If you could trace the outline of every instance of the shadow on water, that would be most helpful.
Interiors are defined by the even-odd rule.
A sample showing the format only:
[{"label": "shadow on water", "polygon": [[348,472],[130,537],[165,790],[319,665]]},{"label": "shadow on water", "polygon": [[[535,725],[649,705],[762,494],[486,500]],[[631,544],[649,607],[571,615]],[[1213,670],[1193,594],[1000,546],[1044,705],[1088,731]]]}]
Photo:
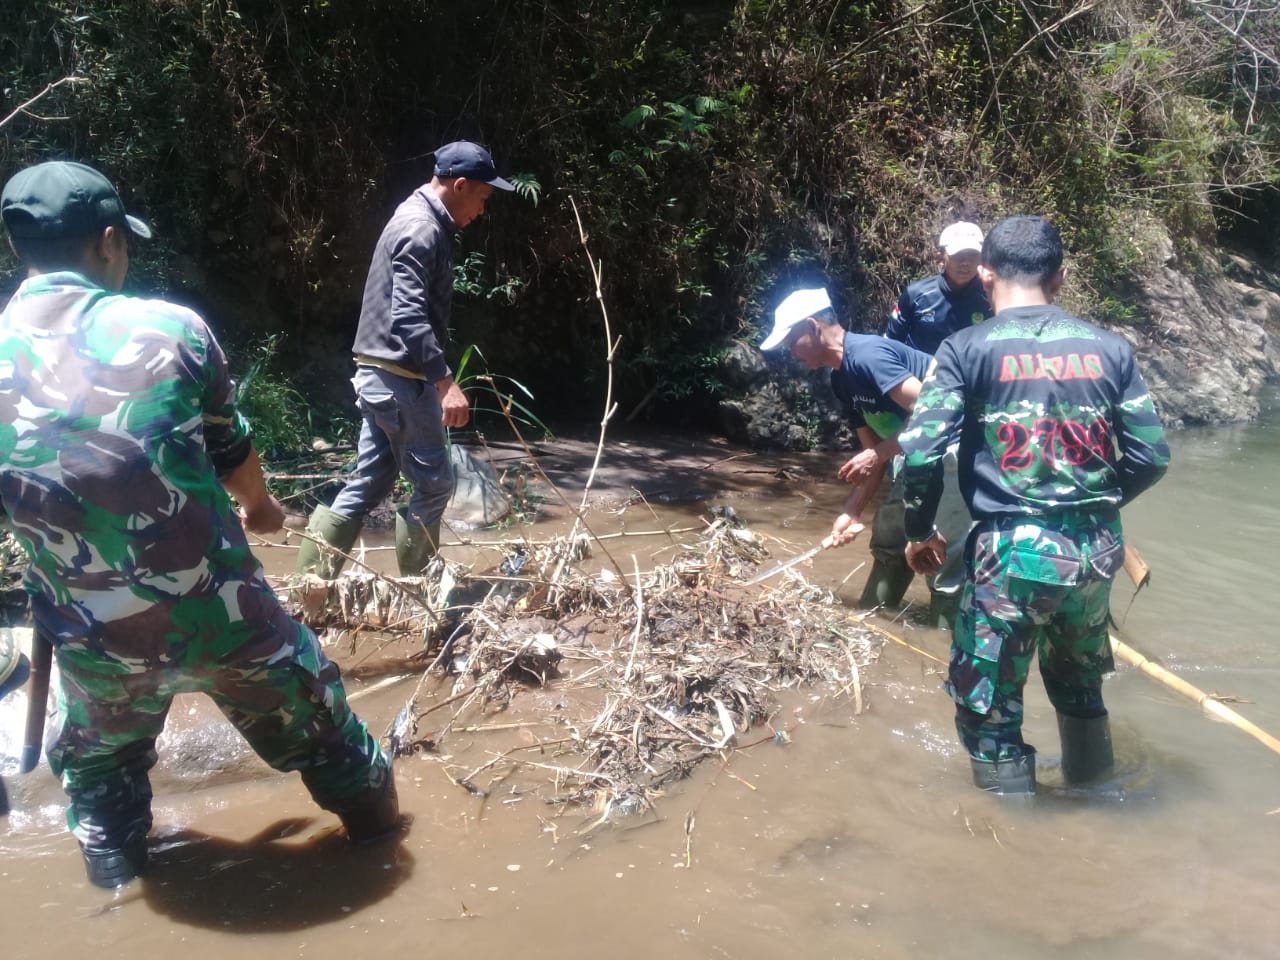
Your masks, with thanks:
[{"label": "shadow on water", "polygon": [[149,866],[140,887],[140,895],[157,913],[190,925],[239,934],[294,931],[340,921],[386,898],[413,875],[414,859],[399,839],[364,848],[352,846],[339,830],[327,830],[312,836],[304,836],[313,819],[293,818],[279,821],[247,841],[231,841],[186,828],[153,841]]}]

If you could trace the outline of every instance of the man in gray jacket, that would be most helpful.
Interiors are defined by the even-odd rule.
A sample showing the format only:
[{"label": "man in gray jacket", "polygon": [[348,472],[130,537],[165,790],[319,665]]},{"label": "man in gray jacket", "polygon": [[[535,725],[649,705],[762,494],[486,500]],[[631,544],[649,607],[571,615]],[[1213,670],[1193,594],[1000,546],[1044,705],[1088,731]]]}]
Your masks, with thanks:
[{"label": "man in gray jacket", "polygon": [[[513,185],[497,175],[491,155],[482,147],[466,140],[442,145],[435,153],[434,176],[399,205],[378,239],[367,278],[359,324],[353,348],[357,369],[353,382],[363,419],[355,469],[330,507],[319,506],[312,515],[298,555],[297,572],[313,572],[326,579],[336,576],[360,531],[365,515],[390,494],[401,473],[413,487],[409,503],[396,514],[396,556],[401,576],[418,576],[436,551],[441,517],[453,491],[454,478],[447,448],[446,427],[463,427],[469,419],[469,405],[444,356],[451,310],[453,275],[452,235],[479,217],[495,190],[512,191]],[[320,550],[319,540],[340,553]]]}]

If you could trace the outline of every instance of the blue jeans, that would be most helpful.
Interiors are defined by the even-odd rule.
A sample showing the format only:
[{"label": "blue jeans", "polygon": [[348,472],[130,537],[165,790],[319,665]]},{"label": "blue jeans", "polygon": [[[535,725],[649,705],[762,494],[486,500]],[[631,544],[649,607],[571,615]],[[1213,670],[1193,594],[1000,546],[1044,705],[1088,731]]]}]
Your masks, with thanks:
[{"label": "blue jeans", "polygon": [[375,367],[359,366],[352,382],[363,417],[355,468],[329,509],[351,519],[360,519],[392,493],[397,476],[403,474],[413,487],[405,519],[431,527],[438,524],[453,491],[454,479],[438,392],[433,383],[399,376]]}]

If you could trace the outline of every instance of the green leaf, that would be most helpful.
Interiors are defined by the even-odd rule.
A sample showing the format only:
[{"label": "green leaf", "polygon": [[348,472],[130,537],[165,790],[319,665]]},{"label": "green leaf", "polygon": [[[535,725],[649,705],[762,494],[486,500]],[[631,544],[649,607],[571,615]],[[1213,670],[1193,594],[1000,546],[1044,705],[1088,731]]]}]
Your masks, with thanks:
[{"label": "green leaf", "polygon": [[656,111],[652,106],[645,104],[641,104],[632,110],[622,118],[621,122],[624,127],[631,128],[641,125],[647,120],[655,115]]}]

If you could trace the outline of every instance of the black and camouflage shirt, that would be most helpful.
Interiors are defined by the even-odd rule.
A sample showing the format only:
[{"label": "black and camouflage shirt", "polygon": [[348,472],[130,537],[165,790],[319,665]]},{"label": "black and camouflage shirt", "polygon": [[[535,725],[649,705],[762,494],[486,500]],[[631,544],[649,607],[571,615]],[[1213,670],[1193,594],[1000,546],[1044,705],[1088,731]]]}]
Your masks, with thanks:
[{"label": "black and camouflage shirt", "polygon": [[938,491],[931,481],[947,446],[958,440],[960,488],[974,519],[1076,512],[1112,512],[1158,480],[1168,467],[1169,451],[1163,429],[1128,342],[1051,305],[1008,308],[987,323],[954,334],[941,344],[933,372],[926,378],[912,416],[899,438],[905,457],[906,529],[911,540],[926,540],[932,531]]}]

